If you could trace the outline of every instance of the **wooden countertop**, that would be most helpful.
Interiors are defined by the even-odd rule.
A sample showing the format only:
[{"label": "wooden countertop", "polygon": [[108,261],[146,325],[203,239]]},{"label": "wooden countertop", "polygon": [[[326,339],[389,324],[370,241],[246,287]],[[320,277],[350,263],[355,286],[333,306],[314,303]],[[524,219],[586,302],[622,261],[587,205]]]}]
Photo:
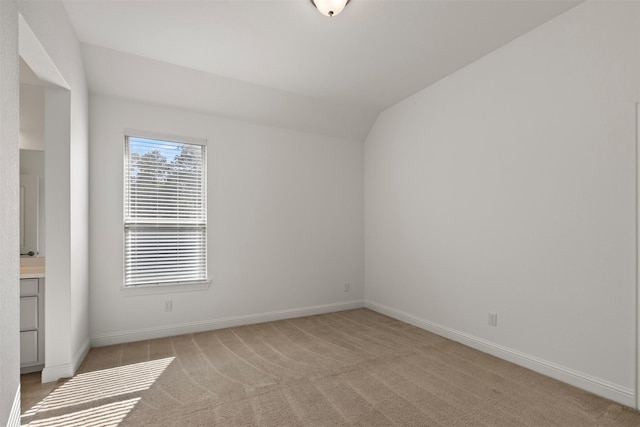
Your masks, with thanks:
[{"label": "wooden countertop", "polygon": [[45,278],[45,257],[32,257],[26,258],[20,257],[20,279],[31,278]]}]

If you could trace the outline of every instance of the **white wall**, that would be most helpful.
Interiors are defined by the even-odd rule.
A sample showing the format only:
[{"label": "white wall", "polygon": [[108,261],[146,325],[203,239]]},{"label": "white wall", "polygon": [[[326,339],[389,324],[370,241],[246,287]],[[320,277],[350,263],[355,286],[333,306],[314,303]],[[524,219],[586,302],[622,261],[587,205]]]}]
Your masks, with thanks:
[{"label": "white wall", "polygon": [[[363,154],[361,142],[311,134],[102,96],[92,96],[90,104],[91,139],[90,156],[91,199],[90,204],[91,228],[90,256],[91,268],[91,342],[98,345],[172,334],[326,310],[363,306]],[[132,296],[120,289],[123,283],[123,131],[125,127],[208,139],[208,269],[213,282],[209,290]],[[173,312],[164,312],[164,302],[173,299]],[[351,283],[351,292],[344,292],[344,283]]]},{"label": "white wall", "polygon": [[19,204],[19,168],[18,127],[19,105],[18,64],[18,38],[17,9],[15,1],[0,1],[0,91],[2,98],[0,105],[0,186],[3,200],[15,200],[15,203],[0,203],[0,326],[0,391],[0,425],[19,426],[19,405],[19,287]]},{"label": "white wall", "polygon": [[378,114],[377,108],[333,102],[326,99],[297,94],[167,63],[93,45],[83,44],[82,50],[89,86],[93,93],[131,99],[154,104],[200,112],[265,125],[342,138],[363,140]]},{"label": "white wall", "polygon": [[[46,331],[44,381],[51,381],[74,372],[89,347],[88,280],[88,94],[79,44],[63,5],[58,1],[45,2],[19,2],[19,11],[41,45],[45,59],[51,63],[51,67],[66,84],[66,88],[46,88],[45,93],[45,152],[47,192],[46,196],[47,224],[46,238],[48,247],[47,256],[45,298],[46,309],[45,313]],[[38,74],[38,68],[23,57],[40,79],[47,80]]]},{"label": "white wall", "polygon": [[33,150],[45,150],[44,133],[44,105],[45,91],[43,86],[20,83],[20,149]]},{"label": "white wall", "polygon": [[[562,15],[385,111],[378,119],[365,143],[365,214],[366,305],[433,330],[630,405],[635,405],[635,232],[635,103],[640,101],[640,2],[587,2]],[[487,326],[487,312],[498,312],[498,327]]]}]

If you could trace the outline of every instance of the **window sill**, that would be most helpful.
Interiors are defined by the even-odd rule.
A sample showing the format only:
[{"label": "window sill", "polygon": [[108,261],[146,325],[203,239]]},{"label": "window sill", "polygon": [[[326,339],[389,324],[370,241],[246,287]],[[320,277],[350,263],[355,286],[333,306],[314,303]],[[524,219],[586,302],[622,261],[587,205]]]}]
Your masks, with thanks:
[{"label": "window sill", "polygon": [[152,285],[126,286],[121,286],[121,291],[124,296],[133,296],[148,295],[172,293],[182,292],[201,291],[208,290],[211,285],[211,281],[205,281],[203,282],[199,282],[180,284],[158,284]]}]

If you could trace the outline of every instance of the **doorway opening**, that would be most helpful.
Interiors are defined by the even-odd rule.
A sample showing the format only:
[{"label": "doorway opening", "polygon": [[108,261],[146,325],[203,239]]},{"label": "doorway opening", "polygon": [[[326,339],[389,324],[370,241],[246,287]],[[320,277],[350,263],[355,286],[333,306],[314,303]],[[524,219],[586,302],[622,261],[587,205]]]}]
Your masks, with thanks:
[{"label": "doorway opening", "polygon": [[52,222],[46,219],[61,217],[57,212],[64,203],[64,195],[69,193],[69,152],[63,148],[68,147],[70,139],[71,93],[69,86],[22,15],[18,15],[18,48],[20,60],[20,133],[19,140],[22,175],[36,177],[31,179],[35,184],[30,187],[36,193],[29,205],[25,204],[21,233],[25,237],[20,253],[20,352],[21,372],[42,371],[42,383],[59,378],[53,373],[47,376],[47,369],[57,357],[55,353],[65,343],[57,343],[64,334],[65,321],[67,314],[58,300],[68,295],[68,283],[55,265],[64,264],[55,261],[61,252],[59,246],[70,238],[68,231],[61,227],[46,227]]}]

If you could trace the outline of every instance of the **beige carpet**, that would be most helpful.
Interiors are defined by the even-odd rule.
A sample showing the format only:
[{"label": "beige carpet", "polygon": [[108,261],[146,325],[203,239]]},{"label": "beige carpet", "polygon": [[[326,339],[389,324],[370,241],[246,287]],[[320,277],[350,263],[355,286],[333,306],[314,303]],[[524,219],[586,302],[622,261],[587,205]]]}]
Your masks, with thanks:
[{"label": "beige carpet", "polygon": [[350,425],[373,426],[640,426],[640,413],[488,355],[366,309],[349,311],[92,349],[75,378],[60,383],[45,397],[37,394],[51,391],[28,376],[23,379],[23,425],[84,426],[329,426]]}]

